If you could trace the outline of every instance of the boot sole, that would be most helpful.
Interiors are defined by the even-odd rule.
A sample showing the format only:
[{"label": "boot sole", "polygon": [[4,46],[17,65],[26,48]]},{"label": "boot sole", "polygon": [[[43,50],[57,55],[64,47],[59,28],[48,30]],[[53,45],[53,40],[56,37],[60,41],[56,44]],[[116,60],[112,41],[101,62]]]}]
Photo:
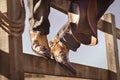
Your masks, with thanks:
[{"label": "boot sole", "polygon": [[62,66],[62,67],[69,70],[72,74],[76,75],[76,69],[75,69],[68,63],[65,64],[57,62]]}]

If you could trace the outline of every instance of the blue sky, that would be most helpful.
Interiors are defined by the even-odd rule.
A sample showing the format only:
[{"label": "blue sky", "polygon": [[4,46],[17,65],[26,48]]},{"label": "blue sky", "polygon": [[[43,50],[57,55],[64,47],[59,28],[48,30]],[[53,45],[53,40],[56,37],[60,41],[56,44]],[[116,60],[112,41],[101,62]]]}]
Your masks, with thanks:
[{"label": "blue sky", "polygon": [[[74,52],[70,51],[70,53],[69,57],[71,62],[87,65],[97,67],[103,68],[107,69],[107,64],[106,53],[105,42],[104,33],[98,30],[98,35],[99,43],[95,46],[91,46],[81,45],[81,47],[76,51],[78,52]],[[67,19],[67,15],[64,14],[56,10],[51,8],[50,16],[49,17],[51,25],[50,32],[50,34],[48,36],[49,41],[54,37],[59,29],[66,23]],[[23,49],[25,53],[29,53],[33,55],[37,55],[31,50],[31,45],[29,35],[29,30],[28,15],[29,10],[27,8],[26,10],[26,23],[25,30],[23,34]],[[107,13],[111,13],[115,15],[116,21],[116,25],[119,29],[120,27],[120,18],[118,17],[120,13],[120,8],[119,6],[120,0],[116,0],[109,8],[106,12]],[[120,40],[118,40],[119,47],[119,51],[120,49]],[[120,55],[120,51],[119,52]],[[25,1],[26,3],[26,0]]]}]

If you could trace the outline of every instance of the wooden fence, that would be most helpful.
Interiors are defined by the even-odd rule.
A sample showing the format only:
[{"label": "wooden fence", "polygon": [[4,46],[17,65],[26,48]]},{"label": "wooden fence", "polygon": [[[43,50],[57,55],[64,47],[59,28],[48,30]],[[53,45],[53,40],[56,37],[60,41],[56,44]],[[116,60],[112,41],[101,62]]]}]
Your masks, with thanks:
[{"label": "wooden fence", "polygon": [[[52,60],[48,60],[41,58],[40,57],[26,54],[23,54],[22,45],[22,33],[24,30],[24,7],[21,7],[20,0],[1,0],[0,5],[0,48],[0,80],[24,80],[24,73],[30,73],[41,74],[59,76],[63,76],[70,77],[81,78],[97,80],[120,80],[120,65],[119,61],[118,50],[117,39],[120,39],[120,29],[116,28],[115,21],[115,17],[111,14],[106,14],[103,16],[103,20],[100,20],[98,23],[98,29],[104,32],[105,33],[106,45],[108,68],[109,69],[104,69],[92,67],[84,65],[71,63],[77,70],[77,74],[72,74],[69,70],[65,69],[62,67],[56,62]],[[67,13],[69,7],[70,1],[71,0],[52,0],[51,5],[52,7],[61,11],[62,12]],[[3,8],[1,8],[2,5]],[[8,15],[7,16],[7,17],[4,16]]]}]

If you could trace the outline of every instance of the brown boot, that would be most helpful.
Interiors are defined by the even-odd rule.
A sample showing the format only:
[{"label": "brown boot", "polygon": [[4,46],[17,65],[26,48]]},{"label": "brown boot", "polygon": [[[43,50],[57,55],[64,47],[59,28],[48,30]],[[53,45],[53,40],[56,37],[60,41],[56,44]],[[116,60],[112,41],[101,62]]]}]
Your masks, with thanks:
[{"label": "brown boot", "polygon": [[30,31],[30,35],[32,44],[32,50],[36,53],[42,56],[42,57],[49,58],[50,58],[50,50],[48,44],[47,36],[46,35],[42,35],[35,33],[32,31]]},{"label": "brown boot", "polygon": [[51,54],[53,57],[53,59],[54,57],[56,61],[62,63],[67,63],[68,61],[68,54],[69,50],[66,46],[56,39],[54,39],[50,41],[50,44]]},{"label": "brown boot", "polygon": [[55,38],[51,40],[49,44],[51,51],[51,55],[53,58],[54,59],[58,62],[60,63],[65,67],[75,73],[76,73],[76,71],[70,64],[68,56],[69,54],[69,50],[62,42]]}]

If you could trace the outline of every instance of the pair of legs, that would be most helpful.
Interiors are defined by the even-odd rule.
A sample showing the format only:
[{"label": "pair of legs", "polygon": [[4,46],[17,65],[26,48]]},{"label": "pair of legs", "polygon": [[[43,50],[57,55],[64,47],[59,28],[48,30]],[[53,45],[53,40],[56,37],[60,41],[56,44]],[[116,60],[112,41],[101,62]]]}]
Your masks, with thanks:
[{"label": "pair of legs", "polygon": [[39,54],[48,58],[50,57],[50,50],[48,45],[47,34],[49,34],[49,30],[50,24],[48,18],[50,11],[50,0],[28,0],[28,5],[30,13],[29,15],[30,31],[30,39],[31,37],[32,47],[33,51],[34,51]]},{"label": "pair of legs", "polygon": [[[65,28],[68,28],[68,22],[67,21],[67,25],[65,25],[58,33],[56,37],[55,35],[55,39],[54,37],[52,41],[51,39],[50,46],[50,48],[48,45],[47,34],[49,34],[50,23],[49,22],[48,18],[50,11],[50,0],[28,0],[28,5],[30,12],[29,20],[30,24],[30,33],[32,44],[32,48],[36,53],[43,54],[44,57],[44,53],[45,55],[46,56],[45,52],[46,53],[48,53],[47,56],[51,56],[50,55],[52,54],[53,55],[55,53],[60,53],[58,52],[62,51],[57,48],[56,50],[55,46],[53,49],[53,44],[59,43],[58,44],[62,47],[64,46],[65,50],[61,50],[63,51],[67,51],[63,53],[68,53],[68,50],[67,45],[64,45],[62,43],[62,36],[67,32]],[[77,23],[79,18],[79,14],[70,13],[68,14],[69,16],[69,20],[70,22],[74,21],[72,22]],[[76,45],[77,43],[77,48],[80,44],[76,42],[75,42]],[[71,46],[75,51],[76,50],[76,46],[75,49],[74,49],[74,45],[73,48],[71,44],[70,48]],[[52,51],[50,52],[51,54],[49,55],[49,53],[50,49]],[[66,29],[68,30],[70,29]],[[62,32],[63,30],[63,34]],[[74,42],[73,40],[72,42]],[[74,41],[74,38],[73,39]]]},{"label": "pair of legs", "polygon": [[32,48],[34,52],[40,55],[45,58],[52,58],[56,60],[58,62],[64,65],[71,70],[73,71],[71,72],[75,72],[74,68],[67,62],[69,62],[68,58],[68,54],[69,50],[59,39],[60,39],[59,36],[57,36],[50,41],[50,43],[48,43],[47,35],[49,34],[50,23],[49,22],[48,18],[50,11],[50,0],[28,0],[28,5],[30,13],[29,19],[30,27],[30,36],[32,44]]},{"label": "pair of legs", "polygon": [[[32,43],[32,49],[37,53],[45,57],[49,58],[52,56],[56,61],[69,66],[68,62],[69,62],[68,58],[68,54],[69,50],[71,50],[76,51],[78,47],[79,48],[81,43],[88,45],[93,45],[97,44],[97,23],[99,19],[103,14],[105,11],[113,1],[114,0],[92,0],[94,1],[88,0],[73,0],[70,5],[70,8],[68,14],[68,22],[63,26],[55,37],[48,43],[47,36],[49,33],[50,24],[48,18],[50,11],[50,0],[28,0],[28,4],[30,12],[29,23],[30,21],[30,35]],[[104,5],[101,4],[105,3],[104,4]]]}]

